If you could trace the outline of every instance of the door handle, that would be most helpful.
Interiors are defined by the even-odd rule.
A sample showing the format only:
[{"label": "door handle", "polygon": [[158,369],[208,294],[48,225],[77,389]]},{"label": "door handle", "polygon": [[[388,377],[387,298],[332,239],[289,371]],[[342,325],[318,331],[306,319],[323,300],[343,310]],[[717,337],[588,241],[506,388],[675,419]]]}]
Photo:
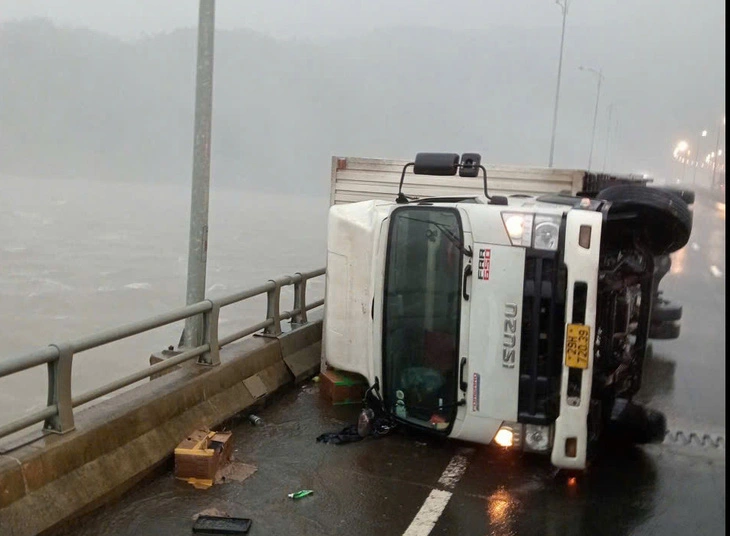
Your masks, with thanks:
[{"label": "door handle", "polygon": [[464,378],[464,373],[466,369],[467,359],[466,357],[461,358],[460,367],[459,377],[460,383],[460,388],[462,392],[466,393],[468,387],[468,383]]},{"label": "door handle", "polygon": [[463,281],[463,285],[462,292],[464,301],[468,301],[470,296],[467,293],[467,278],[472,275],[472,264],[467,264],[464,270]]}]

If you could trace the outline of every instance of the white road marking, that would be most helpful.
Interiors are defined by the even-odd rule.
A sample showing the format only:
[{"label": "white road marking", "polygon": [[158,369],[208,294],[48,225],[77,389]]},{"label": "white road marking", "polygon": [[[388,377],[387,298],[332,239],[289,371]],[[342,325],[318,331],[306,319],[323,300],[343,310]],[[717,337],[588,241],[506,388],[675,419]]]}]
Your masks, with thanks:
[{"label": "white road marking", "polygon": [[691,247],[694,251],[698,251],[700,248],[699,244],[698,244],[695,242],[694,241],[691,245]]},{"label": "white road marking", "polygon": [[[439,489],[433,489],[407,529],[404,533],[404,536],[428,536],[433,529],[446,507],[452,495],[452,492]],[[438,480],[438,484],[446,488],[453,489],[466,471],[469,461],[466,455],[471,453],[474,449],[462,449],[461,454],[456,454],[449,463]]]},{"label": "white road marking", "polygon": [[717,266],[713,265],[711,266],[710,267],[710,271],[714,277],[720,277],[724,274],[723,273]]},{"label": "white road marking", "polygon": [[468,460],[464,455],[457,454],[452,459],[445,469],[438,482],[441,486],[448,488],[453,489],[463,475],[468,465]]},{"label": "white road marking", "polygon": [[405,532],[403,536],[428,536],[445,509],[452,495],[449,491],[434,489],[429,495],[421,508]]}]

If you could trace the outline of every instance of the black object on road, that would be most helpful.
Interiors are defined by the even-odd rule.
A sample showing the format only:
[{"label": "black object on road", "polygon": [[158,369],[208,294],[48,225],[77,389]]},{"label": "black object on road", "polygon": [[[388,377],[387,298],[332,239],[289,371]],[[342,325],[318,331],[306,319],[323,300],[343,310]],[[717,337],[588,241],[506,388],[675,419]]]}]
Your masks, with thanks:
[{"label": "black object on road", "polygon": [[201,515],[195,522],[191,531],[197,534],[220,535],[230,535],[247,534],[252,524],[252,520],[245,518],[225,517]]},{"label": "black object on road", "polygon": [[337,432],[320,434],[315,440],[319,442],[337,444],[345,444],[359,441],[367,437],[379,438],[387,435],[397,428],[397,423],[385,410],[382,400],[379,395],[379,384],[376,379],[376,384],[368,388],[363,399],[364,407],[356,424],[350,425]]},{"label": "black object on road", "polygon": [[[342,444],[360,441],[365,438],[358,432],[358,425],[354,424],[346,427],[338,432],[322,434],[315,439],[319,442],[337,444]],[[389,418],[377,417],[372,421],[372,428],[368,435],[375,438],[379,438],[387,435],[396,428],[396,424]]]}]

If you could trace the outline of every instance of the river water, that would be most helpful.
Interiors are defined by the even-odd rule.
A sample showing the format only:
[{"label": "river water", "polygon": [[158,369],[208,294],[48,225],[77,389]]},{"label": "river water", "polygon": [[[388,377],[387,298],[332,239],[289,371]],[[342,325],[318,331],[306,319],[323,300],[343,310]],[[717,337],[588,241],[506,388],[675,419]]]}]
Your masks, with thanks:
[{"label": "river water", "polygon": [[[190,202],[190,184],[126,184],[100,181],[31,179],[0,177],[0,359],[165,312],[185,304]],[[262,284],[275,276],[320,268],[325,265],[327,197],[268,193],[219,188],[212,186],[210,199],[207,296],[216,297]],[[74,356],[73,390],[74,396],[148,366],[150,354],[178,342],[183,325],[179,323]],[[0,425],[45,404],[47,382],[44,367],[37,368],[0,380]],[[265,319],[265,299],[261,297],[221,310],[221,334],[230,333]],[[309,300],[321,298],[324,287],[323,277],[308,286]],[[291,292],[282,292],[282,309],[291,309]]]}]

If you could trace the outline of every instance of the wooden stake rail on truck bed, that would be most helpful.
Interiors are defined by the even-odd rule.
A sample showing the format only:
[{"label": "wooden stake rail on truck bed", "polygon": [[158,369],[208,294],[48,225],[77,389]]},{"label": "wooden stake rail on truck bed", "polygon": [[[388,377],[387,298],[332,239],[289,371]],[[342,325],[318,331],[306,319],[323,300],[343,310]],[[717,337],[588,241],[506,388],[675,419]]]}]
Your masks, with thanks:
[{"label": "wooden stake rail on truck bed", "polygon": [[[501,165],[484,165],[487,172],[489,193],[496,196],[524,195],[537,196],[551,194],[585,195],[591,198],[607,187],[620,184],[645,185],[653,180],[641,175],[622,175],[591,172],[584,170]],[[401,174],[408,161],[387,159],[334,156],[332,160],[330,205],[342,204],[374,199],[392,201],[397,197]],[[413,173],[410,167],[405,174],[403,193],[409,198],[449,196],[458,197],[480,196],[484,193],[482,177],[462,177],[457,175],[446,178]]]},{"label": "wooden stake rail on truck bed", "polygon": [[[368,158],[338,157],[334,156],[332,162],[331,205],[375,199],[393,201],[397,195],[401,174],[404,166],[409,161]],[[586,172],[582,170],[495,165],[486,165],[490,195],[537,194],[555,194],[565,191],[574,195],[581,190]],[[447,178],[416,175],[410,169],[406,174],[403,190],[408,197],[462,196],[484,195],[482,177],[469,178],[456,176]]]}]

